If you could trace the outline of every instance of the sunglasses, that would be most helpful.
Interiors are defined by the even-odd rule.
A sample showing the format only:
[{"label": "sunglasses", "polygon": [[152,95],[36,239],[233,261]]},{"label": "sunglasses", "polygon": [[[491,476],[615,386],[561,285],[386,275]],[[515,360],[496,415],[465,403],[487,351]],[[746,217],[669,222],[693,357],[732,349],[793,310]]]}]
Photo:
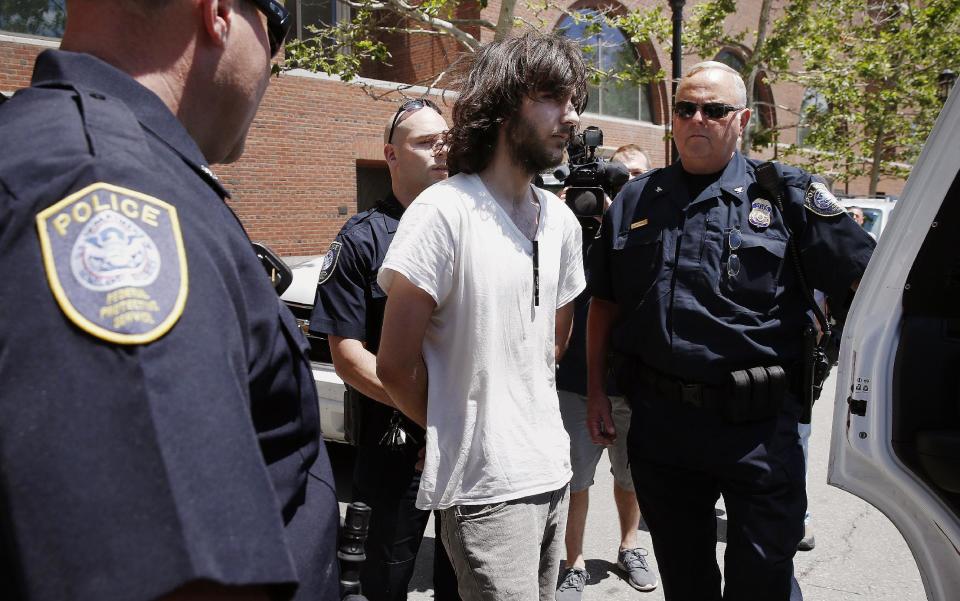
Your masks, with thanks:
[{"label": "sunglasses", "polygon": [[684,120],[692,118],[699,109],[705,117],[716,120],[724,118],[729,112],[734,111],[741,110],[746,107],[736,107],[728,104],[711,102],[712,103],[699,104],[688,101],[677,101],[674,105],[673,112],[679,117]]},{"label": "sunglasses", "polygon": [[277,0],[251,0],[257,9],[267,17],[267,23],[271,56],[276,56],[283,45],[292,26],[292,18],[290,12]]},{"label": "sunglasses", "polygon": [[742,243],[742,236],[739,228],[734,228],[729,230],[727,238],[728,242],[729,253],[727,265],[727,273],[730,278],[734,278],[740,273],[741,264],[738,256],[736,252],[740,247]]},{"label": "sunglasses", "polygon": [[426,107],[431,108],[441,115],[443,114],[440,109],[435,103],[428,99],[424,98],[408,100],[401,104],[394,116],[388,136],[388,144],[392,144],[392,139],[396,127],[402,120],[402,116],[409,112],[414,112]]}]

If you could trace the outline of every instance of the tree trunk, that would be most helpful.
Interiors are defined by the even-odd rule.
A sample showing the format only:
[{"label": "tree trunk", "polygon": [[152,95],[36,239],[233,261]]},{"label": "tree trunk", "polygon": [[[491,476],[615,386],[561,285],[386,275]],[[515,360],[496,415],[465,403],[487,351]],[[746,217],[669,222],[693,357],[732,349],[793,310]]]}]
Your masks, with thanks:
[{"label": "tree trunk", "polygon": [[496,42],[504,39],[512,32],[516,4],[517,0],[503,0],[501,6],[494,39]]},{"label": "tree trunk", "polygon": [[883,152],[884,148],[884,130],[879,126],[874,135],[876,136],[873,143],[872,156],[872,163],[870,173],[869,196],[876,196],[878,185],[882,163]]},{"label": "tree trunk", "polygon": [[[758,25],[757,36],[753,51],[747,63],[748,73],[745,81],[747,100],[747,106],[753,114],[756,109],[755,87],[760,68],[760,55],[766,40],[772,4],[772,0],[762,0]],[[745,156],[749,156],[752,144],[753,132],[749,124],[744,130],[741,142],[741,151]],[[758,115],[756,123],[761,123]]]}]

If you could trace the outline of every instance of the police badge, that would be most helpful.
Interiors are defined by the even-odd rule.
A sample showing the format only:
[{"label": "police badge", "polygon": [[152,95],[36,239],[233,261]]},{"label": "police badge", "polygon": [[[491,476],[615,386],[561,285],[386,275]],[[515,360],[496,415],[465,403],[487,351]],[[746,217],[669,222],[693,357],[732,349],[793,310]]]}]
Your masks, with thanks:
[{"label": "police badge", "polygon": [[842,205],[838,202],[836,198],[822,182],[814,181],[807,188],[804,198],[804,206],[809,210],[815,214],[824,217],[830,217],[838,215],[844,212]]},{"label": "police badge", "polygon": [[761,229],[769,227],[771,223],[772,207],[772,203],[766,199],[760,198],[756,198],[751,203],[751,210],[748,217],[748,221],[754,228]]},{"label": "police badge", "polygon": [[322,285],[330,278],[334,271],[342,247],[342,243],[338,241],[331,242],[331,244],[327,252],[324,256],[321,270],[319,276],[318,285]]},{"label": "police badge", "polygon": [[187,264],[176,208],[164,201],[124,188],[104,183],[94,183],[41,211],[36,217],[42,257],[49,285],[60,308],[73,323],[95,337],[119,344],[146,344],[159,338],[169,331],[182,314],[188,291]]}]

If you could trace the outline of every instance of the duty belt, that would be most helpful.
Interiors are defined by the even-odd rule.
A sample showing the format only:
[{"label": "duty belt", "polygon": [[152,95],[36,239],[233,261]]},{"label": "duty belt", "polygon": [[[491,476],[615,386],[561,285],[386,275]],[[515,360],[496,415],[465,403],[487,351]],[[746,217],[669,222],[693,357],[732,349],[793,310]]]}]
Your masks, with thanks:
[{"label": "duty belt", "polygon": [[795,389],[795,378],[779,366],[759,367],[731,372],[727,385],[718,385],[690,382],[653,369],[639,362],[633,364],[634,376],[640,384],[654,392],[663,400],[682,403],[698,408],[717,412],[732,424],[767,419],[778,413],[788,390]]}]

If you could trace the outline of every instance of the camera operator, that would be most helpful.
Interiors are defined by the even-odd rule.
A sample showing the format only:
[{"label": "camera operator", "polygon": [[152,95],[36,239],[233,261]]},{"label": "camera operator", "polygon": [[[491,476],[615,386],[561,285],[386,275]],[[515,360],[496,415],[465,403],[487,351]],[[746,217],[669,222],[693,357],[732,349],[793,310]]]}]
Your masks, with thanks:
[{"label": "camera operator", "polygon": [[[348,437],[358,446],[353,479],[354,501],[362,501],[372,509],[367,545],[367,557],[361,572],[362,591],[370,601],[404,601],[430,513],[414,507],[421,474],[415,467],[425,438],[423,429],[403,416],[396,408],[376,375],[376,356],[379,346],[386,295],[376,282],[376,276],[406,207],[429,185],[447,178],[446,153],[442,138],[448,127],[438,108],[430,99],[415,99],[402,103],[384,129],[384,154],[391,176],[391,193],[374,208],[350,218],[329,248],[319,279],[316,301],[311,319],[311,330],[328,334],[334,367],[348,387],[347,425]],[[440,520],[436,520],[434,567],[435,598],[441,601],[457,599],[456,580],[439,535]]]},{"label": "camera operator", "polygon": [[611,162],[618,162],[624,165],[627,169],[631,178],[636,177],[648,171],[651,167],[651,163],[647,154],[638,144],[630,144],[623,145],[616,149],[611,158]]},{"label": "camera operator", "polygon": [[[557,588],[556,601],[579,601],[589,577],[585,567],[583,545],[589,502],[589,492],[604,446],[592,443],[587,425],[586,372],[586,321],[590,298],[589,291],[585,291],[576,298],[574,326],[567,351],[557,369],[557,384],[562,418],[571,442],[571,465],[573,473],[570,484],[570,498],[565,538],[566,555],[565,568]],[[620,436],[607,450],[614,479],[613,494],[620,525],[620,540],[616,563],[631,586],[641,591],[652,591],[657,585],[656,573],[647,561],[647,551],[637,544],[637,532],[641,518],[627,459],[626,436]],[[649,162],[640,147],[632,144],[618,148],[608,164],[620,163],[632,173],[649,170]],[[624,432],[629,428],[631,408],[610,383],[608,393],[613,404],[612,413],[618,430]],[[595,238],[597,215],[580,219],[586,230],[583,236],[583,256],[586,257]],[[605,204],[609,204],[609,195],[615,195],[619,188],[601,181],[594,183],[604,189]],[[610,170],[619,172],[619,167],[613,166]],[[624,179],[619,173],[614,179]]]}]

